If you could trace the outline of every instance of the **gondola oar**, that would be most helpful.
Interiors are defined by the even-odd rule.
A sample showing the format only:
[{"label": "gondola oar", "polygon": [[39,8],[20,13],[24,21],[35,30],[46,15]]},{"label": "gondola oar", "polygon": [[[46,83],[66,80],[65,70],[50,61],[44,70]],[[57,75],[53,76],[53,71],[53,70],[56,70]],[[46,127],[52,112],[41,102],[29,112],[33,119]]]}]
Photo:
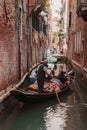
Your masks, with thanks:
[{"label": "gondola oar", "polygon": [[57,91],[55,91],[58,103],[59,105],[60,103],[60,101]]}]

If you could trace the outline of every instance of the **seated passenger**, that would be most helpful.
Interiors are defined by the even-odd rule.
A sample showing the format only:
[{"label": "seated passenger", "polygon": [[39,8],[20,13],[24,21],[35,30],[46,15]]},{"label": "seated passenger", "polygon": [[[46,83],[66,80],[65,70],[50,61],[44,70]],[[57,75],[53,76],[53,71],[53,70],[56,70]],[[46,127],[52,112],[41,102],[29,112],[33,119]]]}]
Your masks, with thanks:
[{"label": "seated passenger", "polygon": [[66,72],[64,71],[63,70],[63,66],[60,66],[59,71],[59,75],[55,77],[58,79],[64,84],[67,80]]},{"label": "seated passenger", "polygon": [[60,84],[60,88],[61,90],[66,87],[69,83],[68,76],[66,72],[64,71],[63,70],[63,66],[60,66],[59,71],[59,72],[58,76],[55,76],[54,79],[56,81]]}]

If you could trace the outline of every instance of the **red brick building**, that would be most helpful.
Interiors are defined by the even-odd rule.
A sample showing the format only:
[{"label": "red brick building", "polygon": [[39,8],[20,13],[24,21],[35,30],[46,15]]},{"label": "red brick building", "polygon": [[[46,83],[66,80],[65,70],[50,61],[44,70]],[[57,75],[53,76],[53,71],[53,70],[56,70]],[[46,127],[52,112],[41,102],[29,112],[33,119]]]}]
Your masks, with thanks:
[{"label": "red brick building", "polygon": [[[68,20],[68,42],[67,40],[68,46],[68,53],[69,51],[68,59],[72,62],[73,66],[75,66],[80,74],[83,75],[85,74],[84,78],[85,77],[87,77],[87,73],[86,75],[87,71],[87,20],[85,19],[87,16],[86,17],[87,11],[87,2],[86,2],[83,0],[79,1],[81,0],[74,1],[76,0],[69,0],[68,11],[68,17],[69,15]],[[82,10],[79,9],[81,9],[84,8],[85,10],[83,13]]]},{"label": "red brick building", "polygon": [[37,11],[39,10],[35,11],[38,6],[36,5],[40,4],[39,5],[41,8],[41,3],[38,3],[38,0],[36,4],[34,0],[0,0],[0,96],[1,96],[5,93],[7,89],[9,89],[13,87],[12,84],[16,84],[17,83],[21,80],[24,75],[27,75],[31,67],[37,63],[42,60],[43,56],[43,50],[44,52],[43,45],[46,44],[46,34],[44,33],[39,37],[40,32],[35,29],[37,28],[33,28],[32,25],[33,18],[32,17],[35,12],[39,12]]}]

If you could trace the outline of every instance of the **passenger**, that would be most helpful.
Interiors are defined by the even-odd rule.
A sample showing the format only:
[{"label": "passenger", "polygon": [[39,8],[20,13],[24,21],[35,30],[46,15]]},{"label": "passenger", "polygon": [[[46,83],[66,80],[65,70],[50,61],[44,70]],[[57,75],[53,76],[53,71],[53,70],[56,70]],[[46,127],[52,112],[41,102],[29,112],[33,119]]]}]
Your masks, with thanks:
[{"label": "passenger", "polygon": [[63,66],[60,66],[59,71],[59,75],[57,76],[57,80],[58,79],[64,84],[67,80],[67,76],[65,75],[67,75],[65,71],[63,71]]},{"label": "passenger", "polygon": [[67,78],[67,74],[64,70],[63,72],[63,66],[61,65],[59,69],[59,73],[57,77],[56,75],[55,79],[54,77],[55,81],[59,82],[60,86],[60,89],[62,89],[68,85]]},{"label": "passenger", "polygon": [[37,73],[37,77],[38,89],[39,93],[42,93],[45,79],[45,75],[49,75],[52,76],[51,72],[48,71],[48,68],[47,61],[44,61],[44,63],[40,65],[40,66]]}]

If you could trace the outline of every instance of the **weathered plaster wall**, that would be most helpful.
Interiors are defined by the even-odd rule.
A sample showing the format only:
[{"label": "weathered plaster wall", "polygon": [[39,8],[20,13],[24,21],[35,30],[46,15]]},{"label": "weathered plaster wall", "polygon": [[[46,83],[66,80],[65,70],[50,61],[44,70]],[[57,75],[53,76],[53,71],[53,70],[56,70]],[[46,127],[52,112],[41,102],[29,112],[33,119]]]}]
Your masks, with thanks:
[{"label": "weathered plaster wall", "polygon": [[15,18],[15,0],[6,0],[4,4],[4,0],[0,0],[0,90],[14,82],[18,79],[18,47],[17,32],[15,24],[16,23]]}]

